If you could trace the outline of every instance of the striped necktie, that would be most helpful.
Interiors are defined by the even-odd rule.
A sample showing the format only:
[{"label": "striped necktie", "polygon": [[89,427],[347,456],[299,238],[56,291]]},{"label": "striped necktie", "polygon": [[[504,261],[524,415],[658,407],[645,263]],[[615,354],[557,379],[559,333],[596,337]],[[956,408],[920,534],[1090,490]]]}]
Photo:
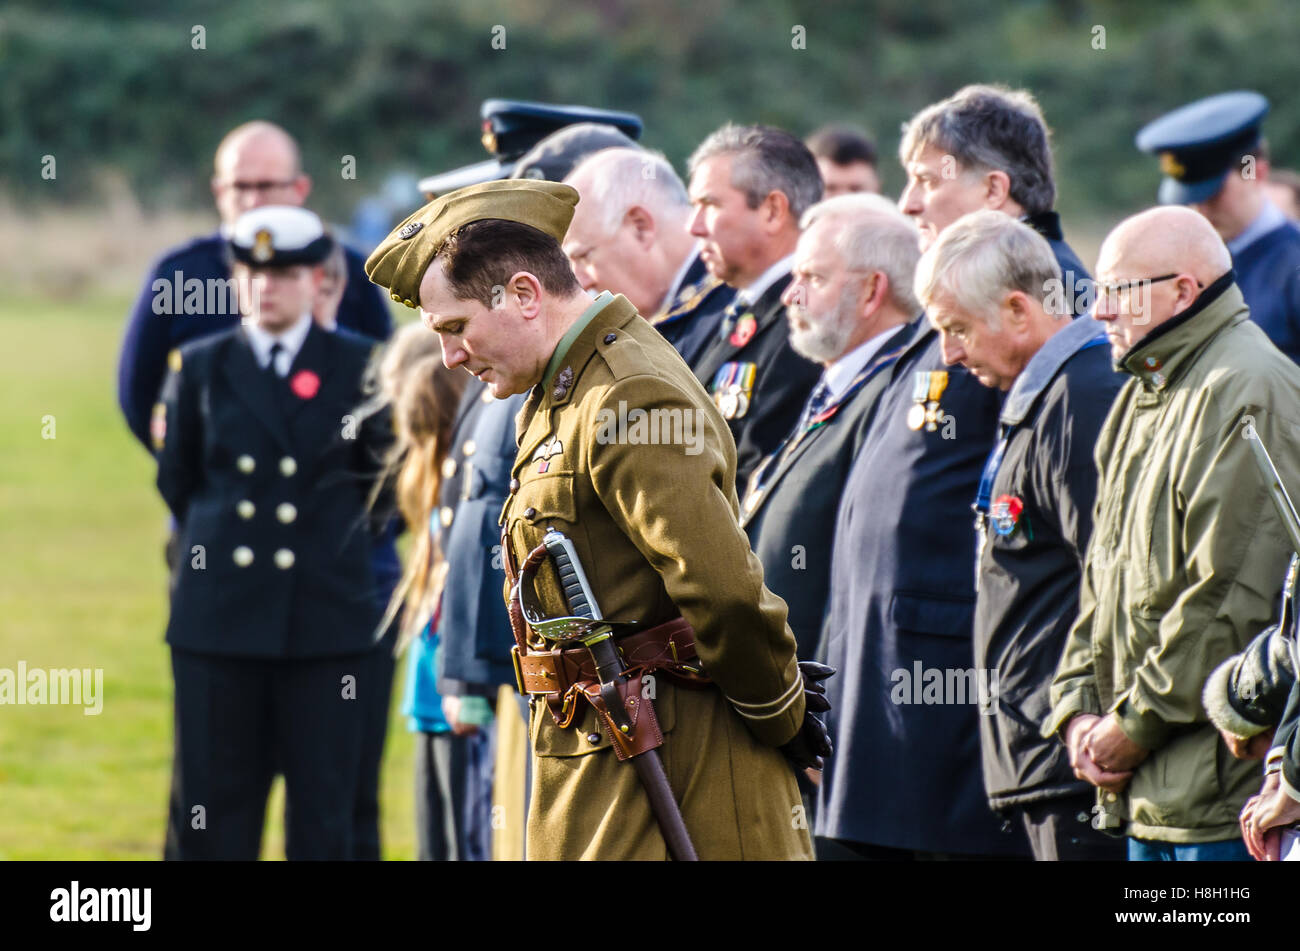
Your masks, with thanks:
[{"label": "striped necktie", "polygon": [[801,432],[822,412],[826,409],[831,400],[831,390],[824,377],[814,389],[800,419],[796,432]]}]

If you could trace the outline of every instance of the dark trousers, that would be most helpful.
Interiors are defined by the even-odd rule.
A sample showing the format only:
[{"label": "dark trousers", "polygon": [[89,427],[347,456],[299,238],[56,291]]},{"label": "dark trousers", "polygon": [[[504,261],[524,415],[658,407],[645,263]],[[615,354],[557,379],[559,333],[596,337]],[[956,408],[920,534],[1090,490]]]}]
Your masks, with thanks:
[{"label": "dark trousers", "polygon": [[346,860],[353,856],[353,819],[367,707],[346,684],[365,684],[376,652],[336,657],[283,660],[223,657],[173,648],[174,704],[174,758],[165,859],[254,860],[259,857],[267,797],[277,767],[284,772],[286,788],[286,857],[291,860],[308,859]]},{"label": "dark trousers", "polygon": [[1035,859],[1039,861],[1125,861],[1127,857],[1126,837],[1109,835],[1092,827],[1093,810],[1096,800],[1092,792],[1078,795],[1017,807],[1014,811],[1019,812]]},{"label": "dark trousers", "polygon": [[460,859],[465,810],[466,739],[448,731],[439,733],[417,732],[415,766],[415,811],[418,861],[454,861]]},{"label": "dark trousers", "polygon": [[388,723],[396,661],[393,652],[396,630],[395,624],[378,644],[368,683],[358,683],[358,699],[366,705],[366,709],[358,786],[355,800],[353,857],[358,860],[377,861],[382,857],[380,825],[380,785],[383,755]]}]

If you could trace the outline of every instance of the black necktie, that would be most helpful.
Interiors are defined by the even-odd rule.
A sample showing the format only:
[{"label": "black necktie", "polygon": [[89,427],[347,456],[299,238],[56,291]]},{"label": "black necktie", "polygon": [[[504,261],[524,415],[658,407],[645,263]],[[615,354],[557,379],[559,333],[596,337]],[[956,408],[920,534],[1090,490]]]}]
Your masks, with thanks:
[{"label": "black necktie", "polygon": [[278,342],[274,342],[270,349],[270,357],[266,369],[274,379],[278,380],[280,377],[276,364],[279,356],[285,349],[282,344]]},{"label": "black necktie", "polygon": [[725,341],[729,338],[735,327],[738,317],[747,305],[737,297],[725,308],[723,318],[720,327],[720,338]]}]

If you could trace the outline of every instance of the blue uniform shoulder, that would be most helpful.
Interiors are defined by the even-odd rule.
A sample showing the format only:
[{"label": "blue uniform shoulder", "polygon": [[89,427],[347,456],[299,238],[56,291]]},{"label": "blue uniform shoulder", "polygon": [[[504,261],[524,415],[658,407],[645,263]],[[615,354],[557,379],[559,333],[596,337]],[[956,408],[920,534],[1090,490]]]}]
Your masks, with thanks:
[{"label": "blue uniform shoulder", "polygon": [[215,262],[224,266],[224,240],[218,232],[209,235],[198,237],[168,250],[158,257],[154,265],[154,273],[169,270],[185,270],[186,266],[201,262],[207,264]]}]

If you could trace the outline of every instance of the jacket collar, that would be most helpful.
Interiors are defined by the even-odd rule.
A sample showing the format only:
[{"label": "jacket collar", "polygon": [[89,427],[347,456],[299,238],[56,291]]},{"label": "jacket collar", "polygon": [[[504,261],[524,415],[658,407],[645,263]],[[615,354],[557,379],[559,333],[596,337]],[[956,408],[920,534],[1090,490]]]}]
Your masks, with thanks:
[{"label": "jacket collar", "polygon": [[[607,304],[591,316],[586,325],[572,341],[560,360],[553,379],[546,387],[540,382],[534,386],[524,407],[517,419],[517,440],[523,440],[532,419],[537,413],[549,413],[551,409],[566,404],[578,388],[583,374],[599,350],[612,345],[617,346],[620,331],[632,321],[641,319],[633,305],[623,295],[615,295]],[[534,448],[521,443],[520,452]],[[605,341],[612,333],[615,339],[611,344]],[[538,440],[547,434],[543,432],[538,434]]]},{"label": "jacket collar", "polygon": [[1055,333],[1030,359],[1011,387],[1000,414],[1000,421],[1009,426],[1016,426],[1023,422],[1040,395],[1051,383],[1065,363],[1078,352],[1088,346],[1107,343],[1103,326],[1091,317],[1079,317],[1069,321],[1068,325]]},{"label": "jacket collar", "polygon": [[1027,215],[1021,220],[1044,237],[1050,240],[1060,241],[1064,240],[1064,235],[1060,225],[1059,214],[1053,210],[1049,210],[1032,215]]},{"label": "jacket collar", "polygon": [[1231,270],[1208,286],[1188,309],[1156,327],[1120,358],[1115,369],[1126,371],[1156,390],[1163,390],[1188,367],[1207,342],[1225,327],[1247,312],[1244,298],[1235,283],[1235,272]]}]

